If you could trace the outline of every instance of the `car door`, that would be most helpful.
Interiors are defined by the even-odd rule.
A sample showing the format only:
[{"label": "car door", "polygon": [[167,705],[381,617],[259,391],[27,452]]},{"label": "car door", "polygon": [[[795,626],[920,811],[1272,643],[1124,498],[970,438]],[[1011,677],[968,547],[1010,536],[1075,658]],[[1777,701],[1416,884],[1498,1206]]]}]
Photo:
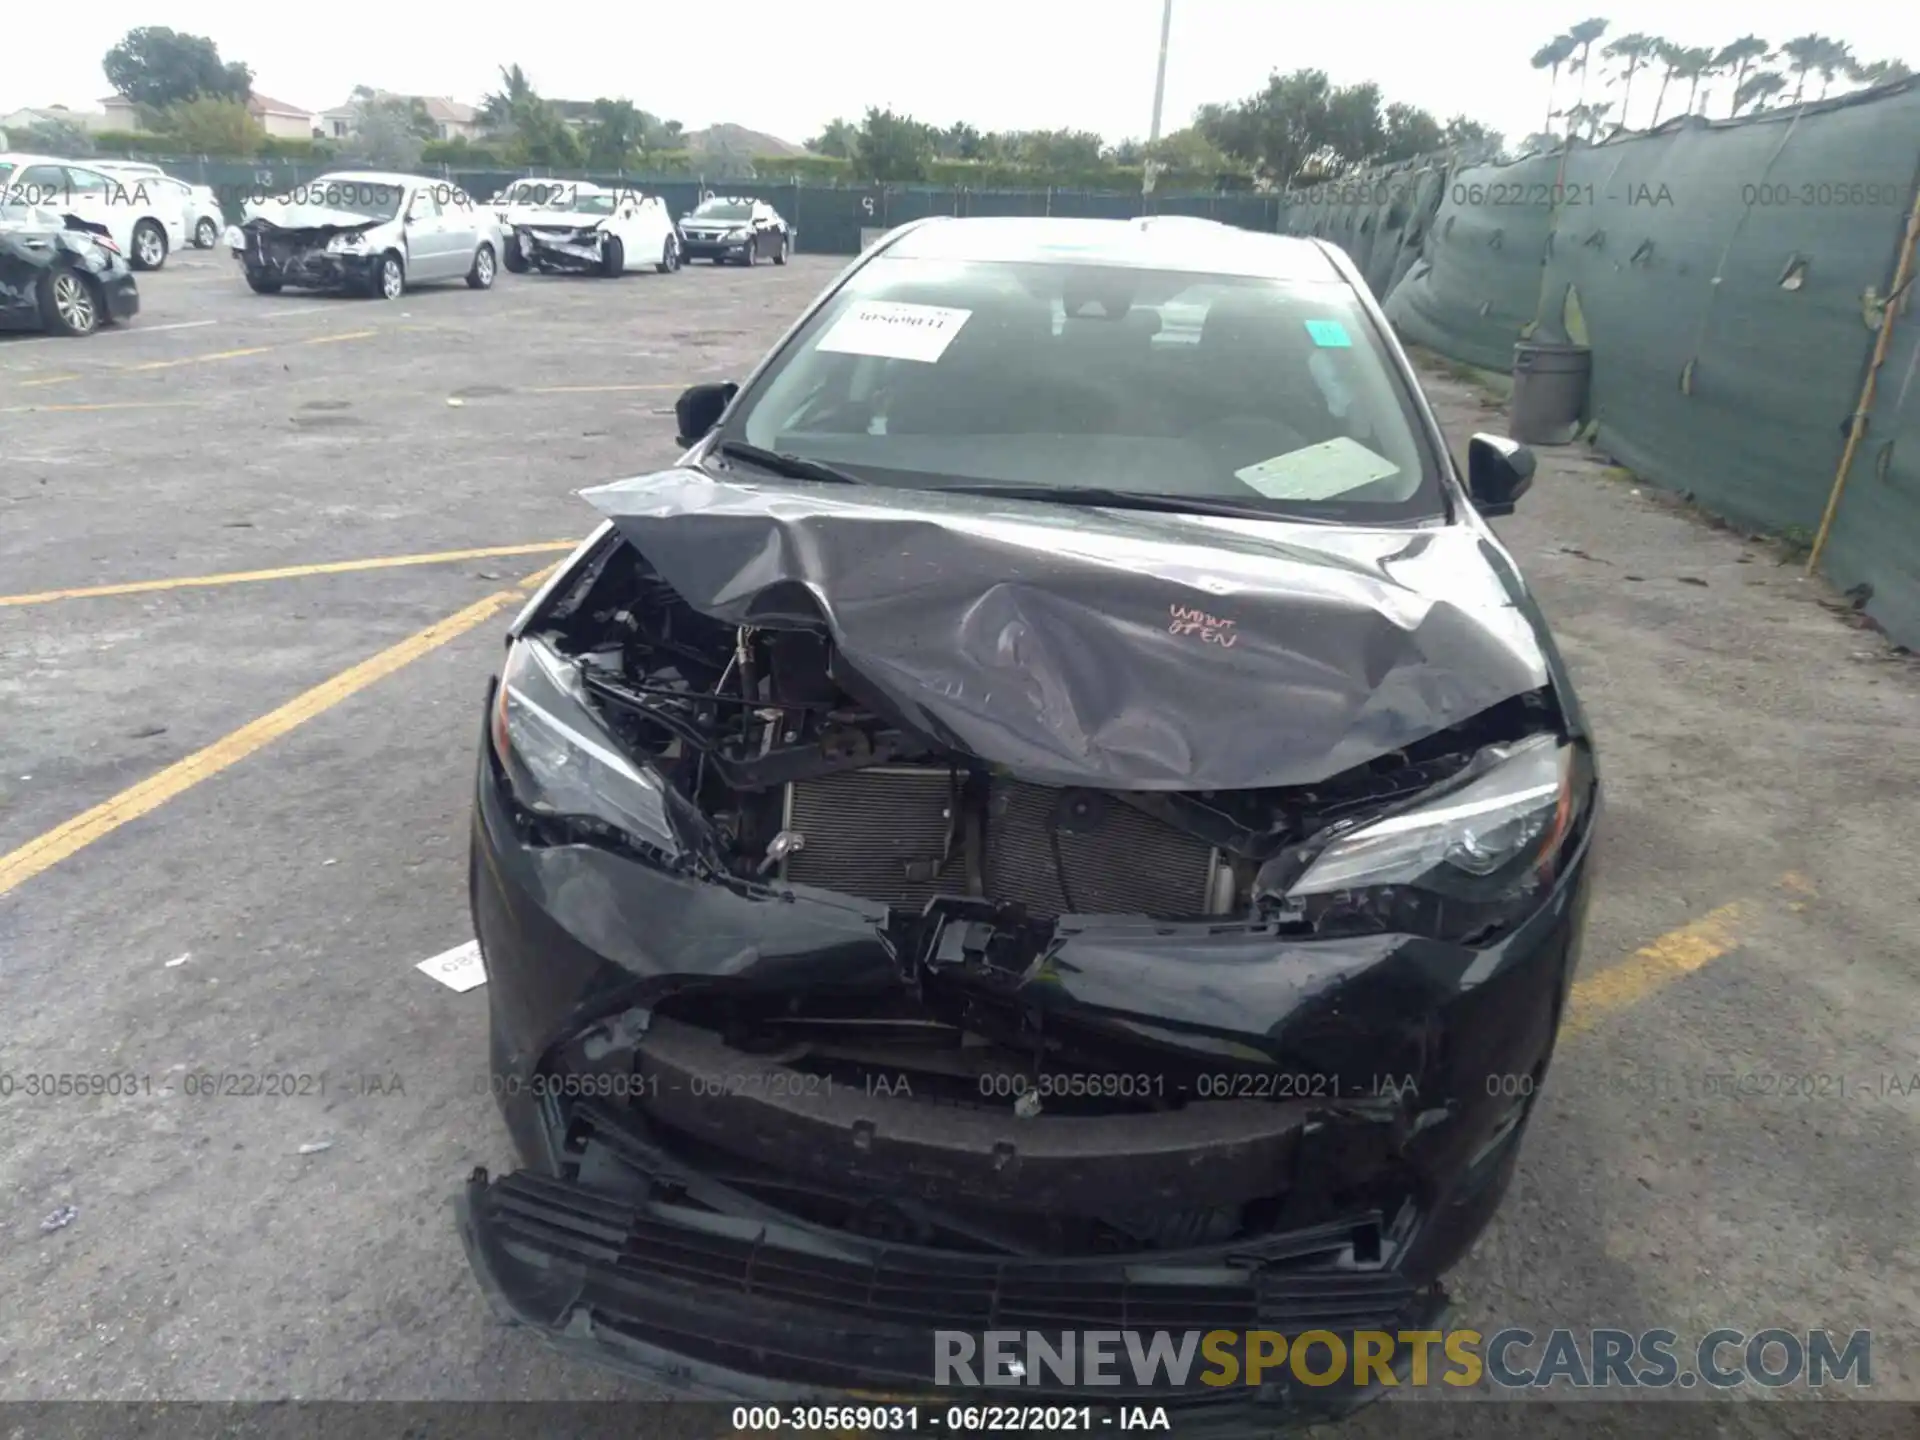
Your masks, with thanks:
[{"label": "car door", "polygon": [[415,188],[408,202],[405,226],[408,271],[411,279],[427,282],[448,279],[451,263],[445,218],[438,197],[430,185]]},{"label": "car door", "polygon": [[629,251],[657,264],[665,253],[667,242],[674,229],[670,214],[664,201],[654,196],[637,197],[636,242]]},{"label": "car door", "polygon": [[776,220],[769,206],[756,202],[753,207],[753,241],[756,255],[761,258],[769,258],[777,248]]},{"label": "car door", "polygon": [[480,240],[480,218],[477,209],[464,191],[454,187],[444,192],[445,202],[442,207],[449,261],[456,269],[457,274],[463,276],[472,268],[473,257]]}]

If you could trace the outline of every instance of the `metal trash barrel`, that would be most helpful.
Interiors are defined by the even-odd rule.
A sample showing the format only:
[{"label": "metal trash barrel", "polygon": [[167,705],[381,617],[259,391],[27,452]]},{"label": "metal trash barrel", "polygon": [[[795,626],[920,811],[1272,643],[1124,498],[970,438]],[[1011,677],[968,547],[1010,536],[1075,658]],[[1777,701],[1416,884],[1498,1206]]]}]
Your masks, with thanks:
[{"label": "metal trash barrel", "polygon": [[1579,433],[1586,410],[1591,374],[1591,350],[1582,345],[1522,342],[1515,345],[1509,413],[1508,437],[1527,444],[1556,445],[1569,444]]}]

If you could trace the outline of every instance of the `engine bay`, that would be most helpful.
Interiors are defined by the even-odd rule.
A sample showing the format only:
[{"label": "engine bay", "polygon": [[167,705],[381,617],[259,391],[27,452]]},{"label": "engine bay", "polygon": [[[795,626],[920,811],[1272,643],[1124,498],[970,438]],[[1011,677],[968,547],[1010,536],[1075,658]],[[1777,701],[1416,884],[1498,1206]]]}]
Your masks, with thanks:
[{"label": "engine bay", "polygon": [[1262,866],[1286,847],[1340,820],[1364,816],[1447,780],[1490,743],[1535,732],[1551,722],[1540,696],[1518,696],[1470,722],[1310,787],[1235,791],[1118,791],[1036,785],[906,722],[879,692],[841,662],[816,599],[800,586],[775,587],[758,597],[754,625],[732,625],[692,609],[631,545],[614,540],[547,610],[539,633],[578,671],[585,694],[627,754],[653,768],[708,829],[703,847],[738,881],[808,885],[917,911],[942,900],[986,901],[1001,914],[1046,923],[1071,914],[1140,914],[1164,921],[1248,914]]}]

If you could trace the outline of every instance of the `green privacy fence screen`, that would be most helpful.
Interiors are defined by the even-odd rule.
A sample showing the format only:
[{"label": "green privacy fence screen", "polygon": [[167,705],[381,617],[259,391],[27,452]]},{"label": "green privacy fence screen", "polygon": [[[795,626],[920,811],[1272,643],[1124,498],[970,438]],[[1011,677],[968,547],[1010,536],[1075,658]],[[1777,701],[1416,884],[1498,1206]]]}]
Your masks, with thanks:
[{"label": "green privacy fence screen", "polygon": [[[765,199],[792,222],[803,251],[852,255],[860,251],[862,234],[931,215],[1077,216],[1091,218],[1130,218],[1147,212],[1201,216],[1244,227],[1272,230],[1279,226],[1281,207],[1276,196],[1252,193],[1142,195],[1057,189],[985,190],[908,186],[847,187],[744,180],[706,180],[683,176],[564,175],[611,185],[628,185],[662,197],[677,217],[692,209],[703,196],[716,193]],[[160,163],[176,176],[216,188],[229,220],[237,220],[244,199],[285,192],[328,171],[354,168],[351,162],[308,163],[145,157]],[[437,170],[482,201],[527,172]]]},{"label": "green privacy fence screen", "polygon": [[[1506,372],[1520,338],[1590,344],[1595,444],[1636,473],[1741,523],[1807,537],[1818,528],[1860,395],[1920,177],[1920,84],[1733,122],[1688,121],[1654,134],[1499,165],[1448,170],[1438,161],[1337,183],[1321,201],[1290,206],[1283,228],[1328,237],[1350,252],[1405,338],[1460,361]],[[1838,586],[1871,588],[1866,610],[1903,644],[1920,642],[1920,308],[1901,298],[1892,342],[1821,565]]]}]

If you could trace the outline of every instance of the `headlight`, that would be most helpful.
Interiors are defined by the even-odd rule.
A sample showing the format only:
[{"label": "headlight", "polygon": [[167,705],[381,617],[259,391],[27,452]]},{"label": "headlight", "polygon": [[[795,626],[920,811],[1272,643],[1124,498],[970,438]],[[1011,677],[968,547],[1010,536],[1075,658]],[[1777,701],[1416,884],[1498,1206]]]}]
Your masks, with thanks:
[{"label": "headlight", "polygon": [[364,254],[369,248],[369,238],[363,233],[335,235],[328,242],[326,249],[328,254]]},{"label": "headlight", "polygon": [[231,250],[240,251],[246,248],[246,239],[242,230],[237,226],[228,226],[224,235],[224,242]]},{"label": "headlight", "polygon": [[1585,747],[1542,734],[1483,752],[1483,769],[1475,777],[1428,802],[1304,847],[1311,852],[1302,870],[1297,849],[1264,866],[1254,888],[1322,928],[1388,928],[1468,940],[1518,919],[1551,886],[1588,803],[1594,773]]},{"label": "headlight", "polygon": [[726,238],[730,242],[737,242],[746,240],[749,235],[749,231],[744,228],[738,228],[729,232]]},{"label": "headlight", "polygon": [[493,743],[518,802],[536,815],[596,821],[643,842],[674,852],[681,848],[667,814],[668,802],[663,781],[620,754],[601,723],[589,708],[578,672],[539,639],[522,638],[511,646],[499,683],[491,723]]}]

